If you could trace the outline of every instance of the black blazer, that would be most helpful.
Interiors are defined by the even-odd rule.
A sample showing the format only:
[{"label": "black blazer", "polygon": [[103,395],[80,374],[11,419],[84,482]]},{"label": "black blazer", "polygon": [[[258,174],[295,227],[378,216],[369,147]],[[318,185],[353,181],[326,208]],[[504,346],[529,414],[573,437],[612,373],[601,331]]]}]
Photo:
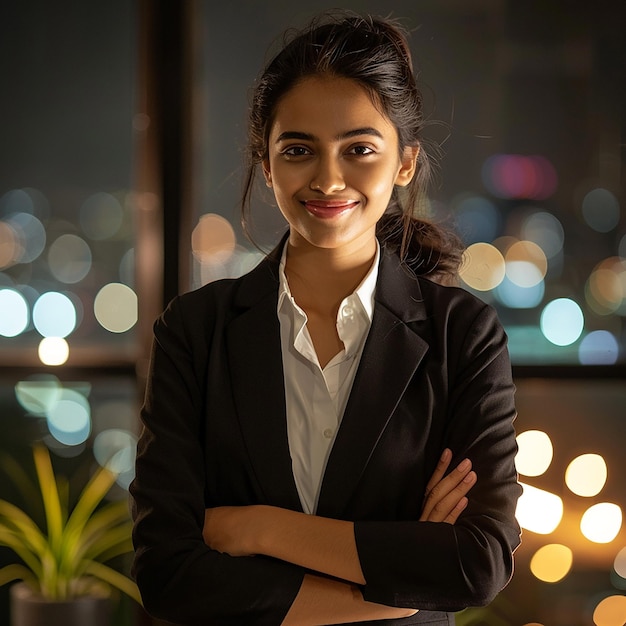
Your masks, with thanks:
[{"label": "black blazer", "polygon": [[[327,464],[319,496],[318,515],[355,521],[356,543],[367,585],[362,587],[363,597],[373,602],[421,609],[415,617],[376,623],[453,625],[452,611],[490,602],[512,575],[512,554],[519,543],[520,532],[514,513],[520,490],[515,474],[514,391],[505,336],[493,309],[462,289],[438,285],[415,276],[400,266],[397,256],[382,251],[373,319],[352,391]],[[240,279],[219,281],[175,299],[156,323],[151,369],[142,416],[144,427],[138,446],[135,480],[131,486],[134,508],[135,575],[148,612],[177,624],[280,625],[298,591],[305,571],[296,565],[265,557],[231,557],[208,549],[201,536],[205,507],[264,503],[301,511],[288,446],[277,302],[279,249]],[[444,447],[452,448],[455,463],[469,456],[478,475],[469,503],[456,525],[418,522],[426,484]]]}]

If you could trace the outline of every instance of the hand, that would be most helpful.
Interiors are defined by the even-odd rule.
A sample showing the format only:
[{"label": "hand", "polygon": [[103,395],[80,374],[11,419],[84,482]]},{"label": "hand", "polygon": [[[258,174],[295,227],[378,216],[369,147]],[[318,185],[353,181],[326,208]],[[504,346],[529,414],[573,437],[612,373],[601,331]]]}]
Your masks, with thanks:
[{"label": "hand", "polygon": [[433,474],[427,485],[424,504],[420,521],[430,521],[454,524],[469,502],[466,495],[476,482],[477,478],[476,473],[471,470],[471,462],[468,458],[463,461],[451,472],[446,477],[445,475],[453,455],[447,448],[443,453]]},{"label": "hand", "polygon": [[206,509],[203,528],[203,539],[207,546],[214,550],[234,556],[250,556],[254,554],[250,541],[254,536],[254,513],[253,509],[258,508],[253,506],[224,506]]}]

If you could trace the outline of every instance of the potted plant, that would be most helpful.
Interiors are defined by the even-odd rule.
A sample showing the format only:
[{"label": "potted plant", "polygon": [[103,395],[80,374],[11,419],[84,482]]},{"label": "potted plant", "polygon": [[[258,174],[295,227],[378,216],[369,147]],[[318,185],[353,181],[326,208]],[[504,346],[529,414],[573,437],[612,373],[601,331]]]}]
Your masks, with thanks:
[{"label": "potted plant", "polygon": [[99,506],[115,482],[117,474],[109,468],[99,468],[84,487],[71,511],[69,509],[69,490],[67,480],[55,477],[47,447],[36,445],[33,450],[34,463],[46,522],[45,533],[28,514],[10,502],[0,499],[0,545],[10,548],[22,561],[0,568],[0,585],[21,580],[10,589],[12,626],[109,626],[111,605],[109,596],[114,589],[121,591],[140,603],[140,596],[134,581],[107,565],[107,561],[132,550],[131,535],[131,523],[126,502],[118,501]]}]

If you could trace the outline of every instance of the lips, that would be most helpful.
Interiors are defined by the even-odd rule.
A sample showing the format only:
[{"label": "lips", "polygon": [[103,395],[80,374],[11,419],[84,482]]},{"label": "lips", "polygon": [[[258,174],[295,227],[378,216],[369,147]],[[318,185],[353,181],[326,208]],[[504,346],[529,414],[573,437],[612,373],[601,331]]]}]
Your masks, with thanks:
[{"label": "lips", "polygon": [[335,217],[352,209],[358,205],[358,201],[350,200],[334,200],[330,201],[314,200],[302,202],[307,210],[307,211],[316,217],[327,219]]}]

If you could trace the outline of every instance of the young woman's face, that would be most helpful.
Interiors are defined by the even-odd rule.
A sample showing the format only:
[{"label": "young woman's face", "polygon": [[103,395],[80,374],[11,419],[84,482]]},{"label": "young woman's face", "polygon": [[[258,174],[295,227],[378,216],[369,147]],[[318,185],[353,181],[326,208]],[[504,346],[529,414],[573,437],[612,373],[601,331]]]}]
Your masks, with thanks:
[{"label": "young woman's face", "polygon": [[273,189],[279,207],[290,226],[290,242],[295,245],[349,251],[374,242],[376,224],[386,209],[394,186],[408,184],[414,173],[418,148],[408,148],[400,155],[397,131],[388,118],[379,111],[364,88],[356,82],[349,79],[333,77],[310,77],[297,84],[279,100],[269,137],[267,158],[263,164],[266,180]]}]

